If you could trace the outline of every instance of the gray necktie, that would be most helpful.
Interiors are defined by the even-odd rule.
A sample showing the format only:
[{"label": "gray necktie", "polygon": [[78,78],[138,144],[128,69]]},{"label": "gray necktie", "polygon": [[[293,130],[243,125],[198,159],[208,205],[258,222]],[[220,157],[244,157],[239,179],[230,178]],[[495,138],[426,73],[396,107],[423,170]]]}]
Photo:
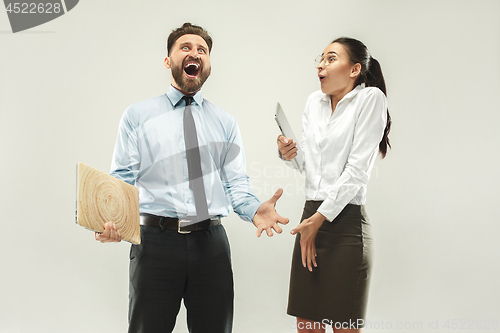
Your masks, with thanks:
[{"label": "gray necktie", "polygon": [[[191,104],[194,98],[190,96],[184,96],[183,98],[186,102],[186,106],[184,112],[184,135],[189,177],[189,186],[193,193],[196,210],[196,217],[193,223],[199,222],[209,219],[208,207],[206,198],[202,172],[200,154],[195,123],[191,110]],[[208,228],[210,221],[206,221],[207,226],[199,226]]]}]

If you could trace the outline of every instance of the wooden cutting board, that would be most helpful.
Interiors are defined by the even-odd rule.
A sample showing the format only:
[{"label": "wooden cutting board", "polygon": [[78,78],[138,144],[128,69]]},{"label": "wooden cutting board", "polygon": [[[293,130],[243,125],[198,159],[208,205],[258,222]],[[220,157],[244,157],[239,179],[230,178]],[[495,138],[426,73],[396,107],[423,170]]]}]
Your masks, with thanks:
[{"label": "wooden cutting board", "polygon": [[114,222],[121,235],[122,239],[135,244],[140,244],[140,232],[139,201],[137,188],[127,183],[85,164],[80,162],[78,165],[78,174],[77,191],[78,195],[77,202],[77,223],[82,226],[93,231],[104,232],[104,224],[107,222]]}]

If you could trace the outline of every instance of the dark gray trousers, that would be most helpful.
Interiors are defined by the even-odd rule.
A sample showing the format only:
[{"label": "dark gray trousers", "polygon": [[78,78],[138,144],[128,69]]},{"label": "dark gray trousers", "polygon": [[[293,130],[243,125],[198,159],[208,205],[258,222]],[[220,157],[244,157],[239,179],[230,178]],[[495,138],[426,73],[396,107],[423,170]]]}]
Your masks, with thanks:
[{"label": "dark gray trousers", "polygon": [[141,226],[141,245],[132,245],[130,253],[129,316],[129,333],[140,333],[173,332],[182,298],[186,307],[188,328],[190,333],[230,333],[232,329],[234,295],[229,243],[223,226],[219,225],[206,231],[197,231],[186,234],[181,234],[174,230],[168,230],[147,226]]}]

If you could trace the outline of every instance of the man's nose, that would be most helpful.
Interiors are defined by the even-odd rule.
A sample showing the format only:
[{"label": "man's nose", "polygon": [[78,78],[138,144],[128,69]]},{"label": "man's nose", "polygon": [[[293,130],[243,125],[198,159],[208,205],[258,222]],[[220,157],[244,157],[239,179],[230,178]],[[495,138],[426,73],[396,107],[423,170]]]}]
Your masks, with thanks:
[{"label": "man's nose", "polygon": [[199,54],[197,50],[196,49],[192,49],[194,50],[191,50],[190,55],[191,57],[195,58],[199,58]]}]

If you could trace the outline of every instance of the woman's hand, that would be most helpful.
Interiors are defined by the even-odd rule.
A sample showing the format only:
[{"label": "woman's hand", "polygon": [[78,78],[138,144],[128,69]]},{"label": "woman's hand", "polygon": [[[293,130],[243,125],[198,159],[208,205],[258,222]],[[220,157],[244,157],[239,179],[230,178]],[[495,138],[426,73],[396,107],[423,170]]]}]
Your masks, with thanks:
[{"label": "woman's hand", "polygon": [[302,263],[305,268],[306,266],[312,273],[312,266],[317,267],[316,259],[316,255],[315,239],[318,231],[321,226],[326,219],[325,216],[318,212],[317,211],[314,215],[309,218],[304,220],[295,228],[291,230],[291,234],[295,235],[298,231],[301,235],[300,245],[301,247]]},{"label": "woman's hand", "polygon": [[290,160],[296,157],[298,148],[297,149],[296,144],[291,138],[287,138],[282,135],[278,135],[277,142],[278,148],[281,153],[286,160]]}]

